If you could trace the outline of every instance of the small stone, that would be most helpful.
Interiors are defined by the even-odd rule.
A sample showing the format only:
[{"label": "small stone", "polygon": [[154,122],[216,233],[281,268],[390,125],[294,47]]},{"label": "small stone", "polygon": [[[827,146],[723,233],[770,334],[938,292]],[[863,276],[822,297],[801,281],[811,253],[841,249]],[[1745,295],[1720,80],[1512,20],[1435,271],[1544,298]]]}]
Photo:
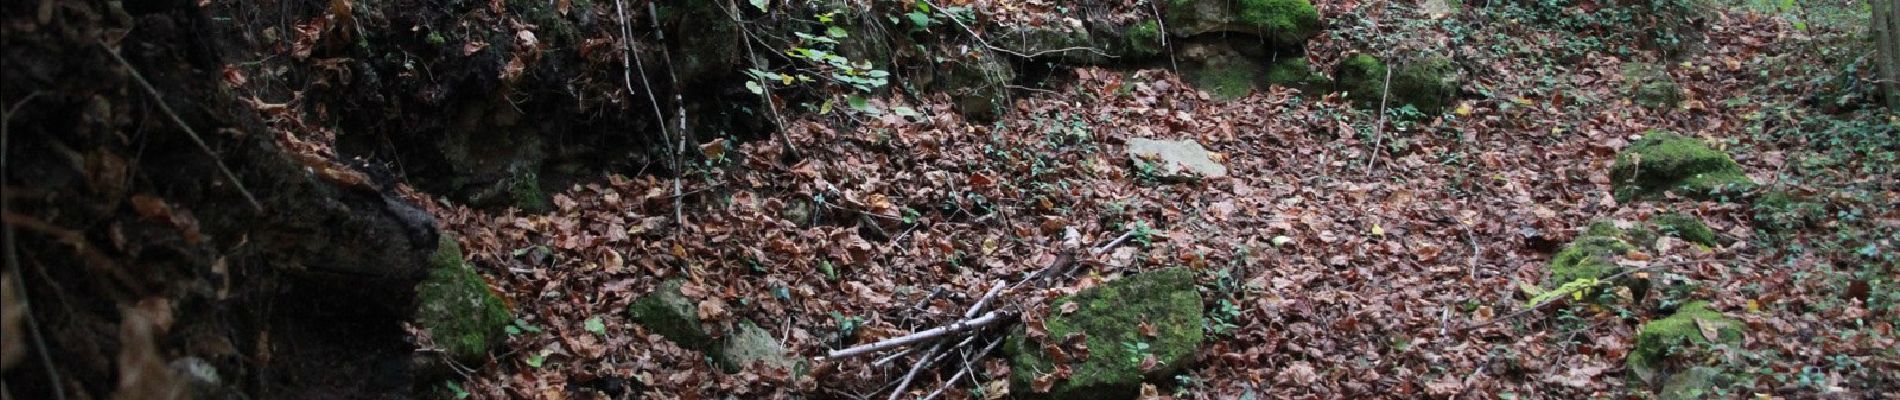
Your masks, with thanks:
[{"label": "small stone", "polygon": [[766,330],[749,321],[739,324],[738,329],[725,339],[716,355],[717,359],[722,369],[729,373],[735,373],[747,366],[760,363],[769,368],[780,368],[790,371],[795,367],[797,359],[787,355],[783,346]]},{"label": "small stone", "polygon": [[1190,180],[1198,178],[1223,178],[1227,176],[1227,168],[1213,160],[1211,155],[1203,146],[1196,142],[1183,140],[1156,140],[1135,138],[1126,142],[1126,152],[1133,160],[1137,168],[1137,172],[1143,172],[1145,168],[1152,168],[1156,178],[1175,180]]}]

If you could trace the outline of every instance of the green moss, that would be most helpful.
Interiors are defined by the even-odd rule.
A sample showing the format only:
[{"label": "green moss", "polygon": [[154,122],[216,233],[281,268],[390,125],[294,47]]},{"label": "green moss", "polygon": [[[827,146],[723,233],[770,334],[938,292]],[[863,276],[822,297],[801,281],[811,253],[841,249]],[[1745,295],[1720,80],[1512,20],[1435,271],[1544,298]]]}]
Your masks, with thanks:
[{"label": "green moss", "polygon": [[504,328],[512,319],[504,302],[489,289],[485,280],[463,262],[461,251],[453,235],[444,234],[440,237],[437,251],[433,254],[428,277],[417,286],[418,306],[415,319],[418,325],[428,332],[437,345],[453,358],[464,363],[479,363],[490,347],[499,342]]},{"label": "green moss", "polygon": [[1699,219],[1693,216],[1677,213],[1670,213],[1655,216],[1650,221],[1661,233],[1677,237],[1689,242],[1701,244],[1707,246],[1714,246],[1718,244],[1715,232]]},{"label": "green moss", "polygon": [[1280,47],[1297,47],[1317,33],[1320,28],[1319,13],[1309,0],[1173,0],[1168,3],[1167,22],[1173,36],[1184,37],[1217,32],[1236,31],[1259,35]]},{"label": "green moss", "polygon": [[[1076,303],[1080,308],[1071,313],[1049,315],[1043,322],[1049,341],[1060,341],[1072,335],[1084,335],[1089,352],[1087,358],[1071,361],[1072,376],[1054,386],[1049,394],[1057,398],[1077,398],[1108,393],[1132,393],[1145,377],[1166,375],[1189,361],[1204,339],[1202,305],[1192,271],[1185,268],[1171,268],[1141,274],[1056,300],[1056,304]],[[1008,347],[1012,354],[1012,377],[1018,388],[1027,388],[1036,377],[1056,370],[1054,362],[1020,330],[1010,337]],[[1141,370],[1142,359],[1152,355],[1160,364],[1152,371]],[[1154,326],[1158,332],[1154,337],[1143,336],[1136,327],[1144,323]]]},{"label": "green moss", "polygon": [[1316,73],[1303,57],[1287,57],[1272,64],[1267,68],[1266,80],[1269,84],[1292,87],[1323,87],[1330,83],[1323,75]]},{"label": "green moss", "polygon": [[517,170],[508,183],[508,190],[513,205],[523,211],[530,213],[541,213],[549,210],[549,202],[546,194],[540,187],[537,173],[525,168]]},{"label": "green moss", "polygon": [[[1698,350],[1706,350],[1714,344],[1739,345],[1742,340],[1742,323],[1719,312],[1707,309],[1707,301],[1696,301],[1684,305],[1669,317],[1651,321],[1641,326],[1634,347],[1630,352],[1626,361],[1631,370],[1646,379],[1652,378],[1666,366],[1666,361],[1697,361],[1679,359]],[[1709,330],[1708,334],[1703,333],[1705,327]],[[1710,340],[1710,335],[1715,336],[1715,340]]]},{"label": "green moss", "polygon": [[[1289,44],[1302,42],[1318,30],[1319,24],[1319,16],[1315,7],[1307,0],[1238,0],[1240,5],[1239,16],[1241,22],[1262,29],[1276,43]],[[1207,1],[1226,1],[1224,0],[1203,0]]]},{"label": "green moss", "polygon": [[1130,27],[1126,32],[1128,40],[1129,54],[1135,56],[1145,56],[1159,54],[1162,50],[1162,33],[1158,22],[1154,20],[1146,20]]},{"label": "green moss", "polygon": [[1666,190],[1697,198],[1710,198],[1720,193],[1752,187],[1752,183],[1737,164],[1726,154],[1711,148],[1700,140],[1673,134],[1653,131],[1618,155],[1610,174],[1616,181],[1615,196],[1620,201],[1657,198]]},{"label": "green moss", "polygon": [[1217,63],[1204,66],[1190,72],[1190,77],[1198,88],[1206,91],[1216,99],[1231,100],[1246,96],[1255,88],[1255,83],[1262,80],[1260,67],[1251,63],[1240,62],[1238,63]]},{"label": "green moss", "polygon": [[1603,278],[1615,273],[1622,268],[1615,264],[1616,259],[1636,248],[1623,239],[1613,236],[1586,235],[1576,239],[1554,257],[1550,264],[1551,274],[1550,282],[1553,286],[1584,278]]},{"label": "green moss", "polygon": [[632,321],[644,327],[649,331],[660,335],[685,348],[700,350],[710,349],[714,342],[710,333],[701,326],[698,317],[696,304],[684,296],[681,289],[685,282],[679,279],[672,279],[665,282],[654,292],[636,301],[629,306],[629,313]]},{"label": "green moss", "polygon": [[1410,105],[1424,115],[1440,114],[1455,97],[1459,85],[1452,79],[1456,71],[1455,65],[1448,59],[1441,57],[1431,57],[1408,63],[1391,71],[1389,87],[1386,79],[1389,66],[1374,56],[1363,54],[1358,54],[1343,60],[1335,71],[1335,89],[1348,92],[1348,96],[1362,107],[1375,108],[1384,102],[1388,108]]}]

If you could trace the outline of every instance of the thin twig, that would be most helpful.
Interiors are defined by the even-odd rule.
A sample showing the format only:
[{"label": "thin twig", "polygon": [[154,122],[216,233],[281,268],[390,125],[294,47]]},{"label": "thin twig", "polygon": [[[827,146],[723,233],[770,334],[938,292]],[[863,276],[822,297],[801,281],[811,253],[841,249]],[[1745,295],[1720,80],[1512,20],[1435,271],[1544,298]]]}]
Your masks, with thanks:
[{"label": "thin twig", "polygon": [[1392,66],[1388,65],[1386,68],[1383,85],[1381,91],[1381,99],[1377,121],[1375,127],[1375,141],[1370,152],[1369,158],[1362,174],[1369,176],[1374,165],[1377,161],[1381,152],[1381,148],[1385,123],[1387,102],[1389,98],[1390,87],[1389,86],[1392,73]]},{"label": "thin twig", "polygon": [[[24,273],[16,253],[17,249],[12,223],[0,224],[0,241],[3,241],[6,264],[14,267],[14,273],[8,281],[12,281],[19,295],[19,301],[40,360],[48,375],[49,383],[57,400],[65,400],[66,396],[60,375],[51,358],[49,347],[45,345],[44,336],[31,309],[28,293],[24,285]],[[10,152],[10,120],[21,108],[42,93],[38,91],[33,91],[0,114],[0,182],[6,182],[10,176],[7,168],[10,164],[7,156]],[[0,196],[0,215],[10,214],[9,196]]]},{"label": "thin twig", "polygon": [[840,350],[829,351],[825,359],[846,358],[908,345],[956,333],[982,328],[1013,317],[1009,312],[999,310],[987,312],[976,318],[958,321],[951,324],[899,337],[887,339],[873,343]]},{"label": "thin twig", "polygon": [[[932,400],[939,396],[956,381],[962,378],[971,372],[970,368],[967,367],[962,369],[945,381],[946,383],[930,394],[923,398],[923,400]],[[1002,339],[997,339],[973,355],[973,357],[980,359],[1005,341]]]},{"label": "thin twig", "polygon": [[116,51],[103,42],[99,42],[100,46],[114,59],[127,69],[129,75],[174,123],[180,127],[197,146],[211,158],[224,175],[248,202],[256,212],[263,213],[262,205],[245,187],[232,170],[227,167],[218,155],[165,101],[162,94],[133,66]]}]

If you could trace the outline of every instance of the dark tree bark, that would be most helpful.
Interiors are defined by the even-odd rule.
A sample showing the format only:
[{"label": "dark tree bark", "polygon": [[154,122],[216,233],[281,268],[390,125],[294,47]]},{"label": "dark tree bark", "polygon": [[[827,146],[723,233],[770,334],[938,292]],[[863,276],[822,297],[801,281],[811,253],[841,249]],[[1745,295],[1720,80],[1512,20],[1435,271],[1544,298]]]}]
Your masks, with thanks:
[{"label": "dark tree bark", "polygon": [[1900,11],[1900,0],[1872,0],[1873,17],[1871,23],[1871,32],[1875,39],[1878,48],[1877,57],[1878,71],[1881,87],[1884,92],[1887,106],[1892,109],[1900,110],[1900,15],[1895,14]]}]

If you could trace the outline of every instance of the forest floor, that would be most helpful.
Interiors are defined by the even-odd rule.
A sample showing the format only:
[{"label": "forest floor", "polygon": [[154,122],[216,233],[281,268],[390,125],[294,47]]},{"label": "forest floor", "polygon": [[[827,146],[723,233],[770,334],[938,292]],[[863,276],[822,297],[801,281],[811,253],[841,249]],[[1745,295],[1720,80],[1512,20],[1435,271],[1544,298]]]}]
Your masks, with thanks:
[{"label": "forest floor", "polygon": [[[1723,10],[1709,19],[1703,42],[1680,59],[1660,60],[1652,53],[1570,55],[1570,34],[1481,10],[1443,19],[1406,7],[1318,2],[1335,26],[1307,46],[1312,64],[1325,67],[1376,37],[1443,45],[1466,65],[1466,95],[1444,116],[1382,118],[1339,97],[1278,87],[1233,100],[1215,100],[1168,70],[1119,71],[1083,67],[1059,87],[1021,91],[999,123],[974,125],[952,111],[947,98],[871,98],[871,108],[916,111],[801,116],[780,133],[803,154],[795,165],[780,165],[776,141],[702,146],[705,163],[684,177],[613,176],[557,190],[549,213],[484,212],[434,199],[430,205],[447,229],[459,233],[471,260],[512,304],[518,318],[504,353],[470,371],[456,390],[489,397],[587,398],[609,376],[653,398],[749,398],[801,394],[832,398],[882,398],[908,370],[906,363],[877,364],[874,357],[826,360],[791,375],[752,369],[732,375],[627,319],[627,305],[669,278],[685,278],[700,315],[716,325],[756,320],[802,357],[951,323],[998,282],[1016,282],[1054,262],[1071,227],[1087,248],[1118,242],[1106,252],[1079,254],[1081,268],[1050,288],[1025,288],[1002,294],[999,306],[1030,316],[1049,314],[1050,299],[1142,271],[1184,264],[1199,272],[1210,338],[1190,367],[1159,387],[1158,395],[1186,398],[1393,397],[1563,398],[1616,397],[1648,390],[1623,364],[1639,325],[1679,302],[1698,298],[1747,324],[1746,342],[1725,361],[1747,372],[1736,392],[1793,397],[1878,397],[1900,388],[1893,322],[1900,293],[1894,279],[1900,221],[1895,122],[1877,112],[1827,109],[1811,100],[1858,58],[1839,43],[1859,33],[1803,24],[1778,15]],[[1669,211],[1696,215],[1720,234],[1717,246],[1678,245],[1625,262],[1646,267],[1677,290],[1620,303],[1574,302],[1527,311],[1522,286],[1543,284],[1554,252],[1594,220],[1641,221]],[[1811,194],[1826,216],[1771,235],[1750,198],[1617,202],[1608,172],[1617,152],[1651,129],[1676,132],[1718,143],[1763,187]],[[1219,155],[1231,177],[1186,183],[1163,182],[1129,165],[1120,148],[1130,138],[1193,139]],[[995,353],[925,372],[909,389],[918,398],[946,384],[949,398],[991,398],[1008,392],[1008,363]],[[1622,68],[1632,61],[1665,62],[1685,97],[1679,108],[1654,110],[1631,103]],[[961,382],[944,382],[962,367],[976,372]]]}]

